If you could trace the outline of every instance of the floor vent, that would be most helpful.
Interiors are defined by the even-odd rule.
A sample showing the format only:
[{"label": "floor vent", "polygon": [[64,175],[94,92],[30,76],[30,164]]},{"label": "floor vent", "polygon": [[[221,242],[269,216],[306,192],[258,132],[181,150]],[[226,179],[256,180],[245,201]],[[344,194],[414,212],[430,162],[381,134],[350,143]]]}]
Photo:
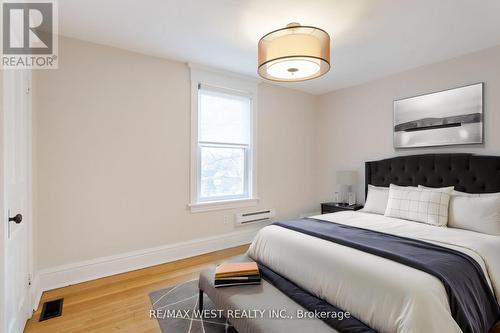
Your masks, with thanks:
[{"label": "floor vent", "polygon": [[63,302],[63,298],[51,301],[49,301],[44,303],[43,306],[39,321],[42,321],[61,316],[62,314]]}]

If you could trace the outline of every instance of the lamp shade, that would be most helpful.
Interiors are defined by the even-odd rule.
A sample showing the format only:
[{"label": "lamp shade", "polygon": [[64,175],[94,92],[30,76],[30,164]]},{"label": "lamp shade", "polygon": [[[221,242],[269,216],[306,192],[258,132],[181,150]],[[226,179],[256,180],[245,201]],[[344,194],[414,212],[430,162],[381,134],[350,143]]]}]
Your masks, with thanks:
[{"label": "lamp shade", "polygon": [[336,180],[337,184],[349,186],[354,185],[357,183],[357,172],[355,171],[337,171],[336,174]]},{"label": "lamp shade", "polygon": [[302,26],[297,23],[291,23],[286,27],[269,33],[262,37],[258,44],[258,72],[260,76],[266,79],[276,81],[302,81],[312,79],[323,75],[329,71],[330,67],[330,36],[324,30],[310,26]]}]

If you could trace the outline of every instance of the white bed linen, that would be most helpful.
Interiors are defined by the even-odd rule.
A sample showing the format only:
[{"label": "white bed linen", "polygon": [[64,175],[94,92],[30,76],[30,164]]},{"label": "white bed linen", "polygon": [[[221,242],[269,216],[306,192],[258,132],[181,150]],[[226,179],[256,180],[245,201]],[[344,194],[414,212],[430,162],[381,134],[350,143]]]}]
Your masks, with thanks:
[{"label": "white bed linen", "polygon": [[[462,332],[451,315],[446,292],[441,282],[432,275],[387,259],[344,246],[287,229],[271,225],[260,230],[247,252],[249,256],[259,261],[311,293],[352,314],[369,326],[380,332]],[[348,211],[315,216],[315,218],[427,241],[458,250],[474,258],[482,267],[499,300],[500,289],[500,237],[452,228],[440,228],[424,224],[367,213]]]}]

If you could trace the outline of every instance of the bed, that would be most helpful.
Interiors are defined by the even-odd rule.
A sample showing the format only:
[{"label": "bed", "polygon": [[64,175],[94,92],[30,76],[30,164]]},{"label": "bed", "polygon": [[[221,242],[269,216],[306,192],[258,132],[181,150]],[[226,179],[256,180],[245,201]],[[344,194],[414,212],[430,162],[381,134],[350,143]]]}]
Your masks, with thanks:
[{"label": "bed", "polygon": [[[246,254],[274,274],[317,300],[347,312],[367,326],[350,330],[343,328],[336,331],[419,332],[487,332],[493,329],[498,318],[500,297],[500,236],[453,228],[445,228],[359,211],[320,215],[304,220],[277,223],[261,229]],[[439,187],[454,186],[455,190],[468,193],[500,193],[500,157],[465,154],[430,154],[398,157],[366,163],[365,174],[366,189],[370,185],[385,187],[390,185]],[[267,331],[247,321],[239,329],[240,333]],[[281,331],[279,322],[272,321],[267,332]],[[284,292],[290,288],[274,284],[288,297],[295,297],[294,292]],[[374,243],[358,244],[357,239],[367,237]],[[212,299],[221,296],[215,291],[209,291]],[[418,266],[420,260],[436,267]],[[448,271],[449,277],[440,275],[444,266]],[[224,299],[235,297],[229,289]],[[454,291],[453,283],[463,286]],[[310,299],[301,305],[311,305]],[[401,249],[391,253],[388,249]],[[300,304],[302,299],[293,299]],[[409,251],[404,258],[403,251]]]}]

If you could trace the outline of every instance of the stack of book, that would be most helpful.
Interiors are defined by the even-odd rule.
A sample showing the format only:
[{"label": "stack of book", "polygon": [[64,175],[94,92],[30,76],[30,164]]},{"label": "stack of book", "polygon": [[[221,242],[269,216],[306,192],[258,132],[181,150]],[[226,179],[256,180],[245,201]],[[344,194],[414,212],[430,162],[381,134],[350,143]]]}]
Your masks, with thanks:
[{"label": "stack of book", "polygon": [[222,287],[240,285],[249,285],[260,284],[261,279],[258,267],[256,262],[239,262],[235,263],[224,263],[218,266],[215,271],[215,287]]}]

